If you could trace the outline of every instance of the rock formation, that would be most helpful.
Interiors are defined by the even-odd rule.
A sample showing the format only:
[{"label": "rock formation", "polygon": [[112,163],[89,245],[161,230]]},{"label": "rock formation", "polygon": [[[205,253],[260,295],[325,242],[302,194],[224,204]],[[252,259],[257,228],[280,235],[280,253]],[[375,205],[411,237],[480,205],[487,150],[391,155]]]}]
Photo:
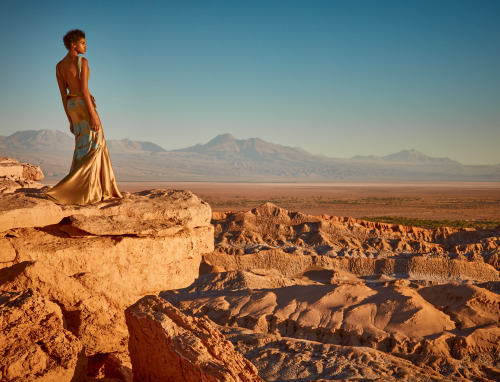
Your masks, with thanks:
[{"label": "rock formation", "polygon": [[260,268],[256,263],[269,262],[269,267],[274,268],[280,267],[285,274],[299,273],[311,266],[345,269],[357,275],[407,273],[414,277],[462,280],[496,280],[499,274],[495,269],[498,265],[500,253],[500,228],[489,230],[449,228],[428,229],[370,222],[357,219],[328,216],[314,216],[288,211],[267,203],[250,211],[234,213],[214,213],[216,251],[205,258],[210,264],[230,270]]},{"label": "rock formation", "polygon": [[[89,364],[75,369],[69,361],[61,366],[50,360],[51,355],[40,358],[39,351],[29,344],[29,338],[22,339],[23,330],[19,329],[19,346],[34,349],[37,360],[43,358],[48,370],[71,369],[76,378],[82,378],[86,375],[93,378],[116,378],[129,381],[132,375],[128,355],[128,332],[123,311],[145,294],[188,286],[198,277],[202,254],[213,250],[213,230],[210,206],[188,191],[174,190],[154,190],[131,194],[125,193],[124,199],[107,201],[91,206],[59,206],[43,198],[43,190],[36,188],[28,189],[18,187],[0,195],[0,292],[7,296],[18,294],[25,295],[28,290],[52,310],[57,310],[62,332],[68,334],[67,341],[78,349],[78,366],[83,360]],[[12,367],[1,372],[10,373],[8,378],[34,378],[45,373],[45,366],[29,366],[10,358],[5,358],[26,367],[25,377],[18,376]],[[8,338],[0,343],[5,355],[20,353]],[[5,161],[10,172],[17,171],[19,178],[23,181],[22,166],[13,162]],[[16,314],[12,303],[2,307],[2,320]],[[54,380],[72,380],[68,373]],[[31,323],[35,331],[37,324],[42,330],[44,324]],[[42,308],[37,308],[43,318],[45,314]],[[12,321],[11,326],[18,330]]]},{"label": "rock formation", "polygon": [[216,247],[214,252],[204,255],[204,273],[191,287],[159,294],[186,314],[210,319],[258,369],[261,377],[269,381],[363,379],[374,379],[415,381],[426,380],[497,380],[500,375],[500,296],[499,264],[494,260],[499,252],[500,230],[484,230],[440,228],[435,230],[375,223],[355,219],[307,215],[289,212],[268,203],[251,211],[236,213],[214,213]]},{"label": "rock formation", "polygon": [[213,250],[213,228],[210,224],[211,208],[188,191],[164,190],[154,190],[131,195],[127,194],[123,200],[109,200],[89,207],[59,206],[44,199],[19,193],[6,195],[0,199],[0,210],[3,250],[4,267],[26,261],[40,261],[69,276],[87,274],[99,279],[103,290],[114,290],[118,284],[120,289],[135,296],[133,300],[121,301],[130,304],[139,296],[156,291],[190,285],[196,278],[202,254]]},{"label": "rock formation", "polygon": [[135,381],[181,381],[240,382],[262,381],[253,365],[234,349],[233,345],[216,329],[204,319],[188,317],[163,299],[155,296],[146,296],[126,310],[127,325],[130,333],[129,347]]},{"label": "rock formation", "polygon": [[0,381],[22,381],[34,380],[61,381],[82,380],[86,369],[86,359],[83,348],[83,344],[70,332],[63,327],[63,316],[59,307],[54,303],[49,301],[36,292],[28,289],[18,292],[0,292]]},{"label": "rock formation", "polygon": [[90,287],[81,282],[81,278],[67,275],[42,262],[30,262],[26,261],[7,268],[0,269],[0,291],[22,291],[29,288],[47,299],[56,303],[61,309],[64,316],[66,328],[80,340],[85,346],[86,354],[106,353],[127,350],[128,332],[126,328],[123,312],[124,305],[120,300],[132,300],[131,296],[124,296],[124,292],[117,290],[113,291],[108,290],[107,295],[95,288]]},{"label": "rock formation", "polygon": [[[499,363],[500,345],[500,297],[483,286],[463,284],[434,284],[407,280],[379,281],[354,278],[332,281],[333,270],[311,271],[295,278],[280,278],[271,283],[269,271],[255,272],[237,271],[204,275],[192,286],[183,290],[163,292],[159,295],[177,306],[182,312],[197,317],[206,317],[223,327],[237,348],[259,368],[260,375],[266,380],[337,379],[344,375],[354,378],[366,378],[378,374],[385,363],[391,360],[394,370],[383,375],[399,378],[396,369],[403,364],[408,376],[416,372],[432,376],[437,380],[452,380],[456,378],[477,378],[492,379],[500,373]],[[357,358],[370,347],[371,355],[350,370],[344,370],[329,357],[323,358],[317,354],[345,353],[348,346],[351,356]],[[244,336],[230,334],[237,328],[246,329]],[[316,367],[310,366],[313,359]]]},{"label": "rock formation", "polygon": [[40,189],[44,186],[36,181],[44,180],[44,176],[39,166],[34,166],[27,163],[20,163],[16,160],[4,157],[0,157],[0,194],[14,192],[20,189]]}]

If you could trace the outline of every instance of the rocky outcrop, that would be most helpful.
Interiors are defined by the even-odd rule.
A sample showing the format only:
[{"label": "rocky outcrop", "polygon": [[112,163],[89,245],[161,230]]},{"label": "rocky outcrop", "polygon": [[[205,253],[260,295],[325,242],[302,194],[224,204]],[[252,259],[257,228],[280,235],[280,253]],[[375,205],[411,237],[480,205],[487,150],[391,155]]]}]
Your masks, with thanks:
[{"label": "rocky outcrop", "polygon": [[[498,268],[498,259],[500,255],[500,229],[468,229],[443,227],[435,229],[428,229],[370,222],[356,219],[322,215],[320,216],[306,215],[299,212],[289,212],[270,203],[266,203],[250,211],[230,213],[215,213],[212,222],[215,228],[216,254],[240,256],[254,254],[258,255],[265,251],[282,252],[285,256],[289,254],[311,256],[322,258],[400,259],[412,259],[416,257],[464,261],[460,269],[469,268],[469,262],[490,264],[494,268]],[[442,273],[435,267],[428,267],[425,271],[420,265],[418,271],[438,272],[438,276],[448,274],[445,268]],[[214,256],[211,257],[213,265],[219,265]],[[473,273],[481,274],[483,269]]]},{"label": "rocky outcrop", "polygon": [[36,181],[44,180],[44,176],[39,166],[34,166],[27,163],[20,163],[16,160],[4,157],[0,157],[0,193],[11,193],[23,189],[40,189],[44,186]]},{"label": "rocky outcrop", "polygon": [[[197,317],[206,317],[225,328],[246,330],[245,335],[228,337],[259,369],[260,376],[286,380],[282,375],[315,380],[333,378],[342,368],[344,354],[348,352],[352,358],[361,357],[362,348],[371,348],[373,353],[364,360],[375,358],[362,371],[361,362],[349,370],[353,377],[361,378],[388,368],[386,364],[388,355],[399,358],[402,363],[391,372],[385,371],[382,375],[392,378],[417,372],[429,376],[429,380],[450,380],[464,378],[493,380],[500,375],[499,343],[500,298],[498,294],[479,286],[463,284],[442,284],[422,280],[418,282],[402,279],[357,277],[345,271],[339,272],[317,268],[291,278],[273,276],[273,271],[260,270],[256,272],[236,271],[202,275],[191,287],[180,290],[163,292],[159,295],[177,306],[182,312]],[[278,349],[286,349],[281,357],[276,356]],[[331,354],[325,358],[312,353]],[[307,355],[296,349],[309,349]],[[314,341],[315,345],[302,341]]]},{"label": "rocky outcrop", "polygon": [[[45,199],[42,190],[34,189],[0,195],[0,293],[11,295],[23,293],[29,288],[37,299],[56,311],[69,344],[78,347],[80,374],[92,378],[112,378],[124,381],[131,381],[131,367],[128,355],[128,334],[124,312],[127,307],[146,294],[188,286],[198,277],[202,255],[213,250],[213,230],[210,206],[188,191],[176,190],[151,190],[134,194],[124,193],[124,198],[111,200],[89,206],[59,206]],[[32,352],[36,358],[35,362],[19,350],[20,361],[10,357],[10,346],[5,352],[9,365],[8,375],[28,381],[42,376],[47,365],[48,380],[65,380],[73,362],[52,361],[26,342],[19,341],[19,349],[25,348],[28,355]],[[30,335],[43,350],[44,342],[35,335]],[[42,308],[34,308],[42,319],[46,316]],[[17,329],[17,321],[8,322],[14,333]],[[42,330],[44,325],[33,321],[29,324]],[[88,361],[88,369],[80,362],[81,357]],[[51,370],[58,371],[53,379]],[[21,369],[27,369],[21,377]]]},{"label": "rocky outcrop", "polygon": [[459,258],[466,261],[478,258],[492,265],[500,252],[500,230],[448,228],[427,229],[371,222],[356,219],[323,215],[319,216],[306,215],[299,212],[289,212],[270,203],[266,203],[250,211],[230,213],[214,213],[216,249],[218,253],[238,255],[256,253],[264,250],[279,249],[287,253],[333,257],[375,258],[410,257],[417,255],[448,259]]},{"label": "rocky outcrop", "polygon": [[16,292],[0,292],[0,381],[32,381],[36,380],[51,381],[83,381],[85,374],[87,361],[84,352],[82,343],[63,326],[63,318],[60,308],[54,303],[49,301],[36,292],[28,289]]},{"label": "rocky outcrop", "polygon": [[4,231],[1,239],[5,245],[1,253],[5,261],[1,266],[8,266],[26,261],[39,261],[68,276],[87,274],[99,279],[103,289],[117,289],[113,286],[119,285],[122,290],[136,297],[160,290],[182,287],[190,284],[197,278],[202,254],[213,250],[213,228],[210,224],[211,211],[209,206],[188,191],[164,190],[153,190],[127,196],[121,200],[111,200],[87,207],[59,206],[46,200],[19,194],[8,195],[0,199],[0,216]]},{"label": "rocky outcrop", "polygon": [[76,277],[70,277],[41,262],[23,262],[8,268],[0,269],[0,291],[20,291],[29,288],[45,298],[56,303],[61,309],[64,316],[66,328],[85,345],[87,355],[120,351],[126,351],[127,347],[128,336],[123,313],[125,305],[119,301],[125,297],[126,301],[134,298],[124,295],[123,291],[112,296],[107,295],[95,288],[87,287]]},{"label": "rocky outcrop", "polygon": [[318,341],[304,340],[271,334],[256,333],[247,329],[218,326],[219,330],[234,344],[236,349],[252,362],[259,369],[259,374],[265,381],[371,381],[408,382],[437,381],[448,382],[456,379],[443,376],[437,372],[428,368],[418,367],[408,360],[372,348],[343,345],[326,344]]},{"label": "rocky outcrop", "polygon": [[127,325],[130,333],[129,349],[135,381],[205,381],[219,382],[224,381],[261,381],[254,366],[235,350],[232,344],[225,340],[224,336],[205,320],[187,317],[165,300],[155,296],[147,296],[126,310]]},{"label": "rocky outcrop", "polygon": [[[87,222],[77,217],[73,219],[74,225],[91,234],[118,234],[141,235],[142,224],[149,223],[151,228],[158,224],[161,229],[165,224],[185,226],[190,228],[209,225],[211,217],[211,209],[209,205],[190,192],[181,190],[150,190],[134,194],[124,193],[124,199],[114,199],[88,206],[58,205],[45,199],[41,193],[29,195],[10,194],[4,195],[0,199],[0,217],[3,224],[0,229],[4,231],[9,229],[27,227],[39,227],[58,223],[65,217],[81,215],[95,219]],[[48,215],[52,217],[42,222],[38,221],[40,215]],[[112,227],[116,230],[120,226],[121,233],[109,232]],[[104,231],[97,232],[91,230],[100,229],[102,223]]]}]

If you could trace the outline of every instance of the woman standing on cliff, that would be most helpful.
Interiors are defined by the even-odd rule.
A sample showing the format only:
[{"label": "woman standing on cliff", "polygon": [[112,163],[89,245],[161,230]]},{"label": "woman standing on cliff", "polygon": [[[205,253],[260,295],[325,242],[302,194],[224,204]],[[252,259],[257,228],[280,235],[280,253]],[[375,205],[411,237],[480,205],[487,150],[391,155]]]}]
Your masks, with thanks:
[{"label": "woman standing on cliff", "polygon": [[68,53],[56,66],[56,76],[62,99],[63,106],[70,124],[70,130],[75,136],[75,149],[69,174],[55,186],[46,193],[47,198],[59,204],[89,205],[108,199],[122,197],[116,183],[107,147],[94,99],[88,90],[89,69],[88,60],[78,55],[86,53],[86,43],[84,31],[79,30],[71,30],[64,36],[63,41]]}]

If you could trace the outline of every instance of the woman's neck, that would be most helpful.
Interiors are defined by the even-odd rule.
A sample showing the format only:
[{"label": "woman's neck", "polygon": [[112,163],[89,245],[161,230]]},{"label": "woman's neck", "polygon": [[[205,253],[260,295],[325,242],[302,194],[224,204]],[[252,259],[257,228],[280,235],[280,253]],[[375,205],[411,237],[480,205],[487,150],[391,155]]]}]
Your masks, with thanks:
[{"label": "woman's neck", "polygon": [[76,50],[72,49],[68,51],[67,57],[72,60],[72,61],[77,59],[78,55],[78,51],[77,53]]}]

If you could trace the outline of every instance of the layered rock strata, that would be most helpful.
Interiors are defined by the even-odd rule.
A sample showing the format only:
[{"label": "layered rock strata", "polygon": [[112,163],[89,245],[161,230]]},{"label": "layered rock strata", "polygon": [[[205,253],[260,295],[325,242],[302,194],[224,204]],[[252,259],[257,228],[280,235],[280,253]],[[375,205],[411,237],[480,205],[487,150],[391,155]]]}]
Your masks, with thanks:
[{"label": "layered rock strata", "polygon": [[[500,296],[486,289],[485,285],[420,283],[402,279],[391,281],[367,281],[343,271],[343,282],[336,281],[334,271],[310,271],[297,278],[276,277],[276,273],[262,270],[257,272],[237,271],[204,275],[192,286],[183,290],[162,292],[160,296],[168,300],[185,313],[197,317],[205,317],[224,327],[223,332],[231,333],[231,329],[247,329],[245,336],[227,336],[243,354],[259,368],[260,375],[266,380],[306,380],[350,378],[370,378],[378,374],[388,360],[392,360],[393,371],[384,370],[383,376],[405,380],[418,370],[431,380],[447,380],[474,379],[495,380],[500,374]],[[348,371],[342,359],[346,353],[355,358],[366,352],[364,365],[360,361]],[[283,355],[277,356],[278,349],[285,349]],[[319,356],[317,352],[331,355],[326,358]]]},{"label": "layered rock strata", "polygon": [[491,230],[442,228],[428,229],[370,222],[356,219],[327,216],[314,216],[288,211],[267,203],[250,211],[234,213],[214,213],[216,251],[205,258],[209,264],[226,270],[264,268],[280,269],[287,275],[297,274],[313,266],[332,269],[343,269],[358,275],[381,274],[399,274],[404,277],[418,277],[460,281],[469,279],[480,281],[496,280],[500,266],[500,228]]},{"label": "layered rock strata", "polygon": [[[160,290],[188,286],[197,276],[202,253],[210,252],[213,248],[213,228],[210,224],[211,208],[188,191],[164,190],[153,190],[136,194],[127,194],[124,199],[106,201],[89,207],[59,206],[46,200],[21,194],[6,195],[0,199],[0,215],[3,231],[0,236],[2,246],[1,255],[3,262],[0,266],[6,267],[26,261],[39,261],[69,276],[87,274],[99,279],[103,290],[119,288],[135,297]],[[131,304],[134,300],[127,300],[124,304]]]},{"label": "layered rock strata", "polygon": [[187,317],[165,300],[155,296],[146,296],[126,310],[127,325],[130,333],[129,347],[135,381],[181,381],[240,382],[262,381],[253,365],[234,349],[233,345],[216,329],[203,319]]}]

